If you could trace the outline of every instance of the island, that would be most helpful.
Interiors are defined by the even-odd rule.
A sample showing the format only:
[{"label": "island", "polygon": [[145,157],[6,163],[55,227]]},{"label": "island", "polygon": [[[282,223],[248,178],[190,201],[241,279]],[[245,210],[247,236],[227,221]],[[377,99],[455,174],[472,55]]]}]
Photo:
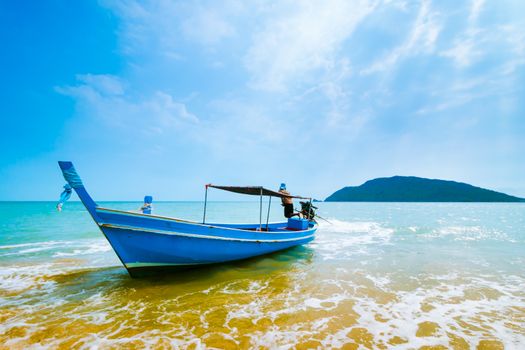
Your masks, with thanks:
[{"label": "island", "polygon": [[386,178],[378,178],[370,180],[359,186],[353,186],[345,187],[335,192],[324,200],[328,202],[525,202],[525,199],[486,189],[459,182],[410,176],[395,176]]}]

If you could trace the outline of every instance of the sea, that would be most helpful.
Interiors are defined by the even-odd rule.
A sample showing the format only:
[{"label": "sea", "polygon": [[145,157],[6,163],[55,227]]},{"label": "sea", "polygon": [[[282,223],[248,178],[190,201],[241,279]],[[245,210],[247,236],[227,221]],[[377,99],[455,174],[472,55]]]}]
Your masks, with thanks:
[{"label": "sea", "polygon": [[[525,349],[525,204],[481,203],[318,203],[319,225],[315,240],[306,245],[251,259],[136,279],[130,277],[103,236],[79,202],[68,202],[60,213],[53,202],[0,202],[0,349],[280,349]],[[259,202],[208,202],[207,219],[211,222],[259,222]],[[154,213],[199,221],[202,217],[203,202],[154,202]],[[136,211],[140,202],[102,202],[101,206]],[[269,221],[283,220],[282,206],[272,205]]]}]

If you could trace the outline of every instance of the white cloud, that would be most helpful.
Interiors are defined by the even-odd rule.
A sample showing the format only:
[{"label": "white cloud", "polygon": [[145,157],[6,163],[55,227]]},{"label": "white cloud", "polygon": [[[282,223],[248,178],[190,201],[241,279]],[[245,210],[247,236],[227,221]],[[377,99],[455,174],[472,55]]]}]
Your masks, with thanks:
[{"label": "white cloud", "polygon": [[199,8],[193,15],[182,22],[182,31],[185,37],[189,40],[208,46],[216,44],[224,39],[232,36],[236,34],[234,27],[225,20],[224,16],[222,16],[217,12],[209,9]]},{"label": "white cloud", "polygon": [[78,75],[79,84],[75,86],[56,87],[58,92],[76,99],[78,112],[89,118],[96,118],[113,127],[138,133],[163,133],[178,129],[189,123],[198,123],[198,118],[187,110],[185,104],[175,101],[172,96],[165,92],[158,91],[147,97],[133,98],[127,95],[124,84],[120,78],[109,75]]},{"label": "white cloud", "polygon": [[385,5],[392,6],[404,12],[407,12],[409,7],[409,2],[406,0],[383,0],[383,4]]},{"label": "white cloud", "polygon": [[308,75],[318,70],[323,71],[334,65],[342,44],[351,34],[359,22],[372,11],[373,6],[369,1],[361,0],[353,1],[331,0],[322,2],[315,1],[289,2],[284,7],[276,6],[276,10],[281,13],[267,18],[261,30],[255,34],[252,43],[244,59],[245,65],[252,75],[251,86],[261,90],[274,91],[285,91],[291,86],[298,82],[306,80]]},{"label": "white cloud", "polygon": [[481,57],[482,53],[477,47],[479,43],[474,39],[474,35],[469,34],[465,37],[455,40],[453,47],[445,51],[441,52],[441,56],[450,58],[453,60],[457,67],[462,68],[470,66],[473,61],[476,57]]},{"label": "white cloud", "polygon": [[102,95],[114,95],[116,96],[124,94],[124,85],[123,81],[119,78],[115,76],[111,75],[102,75],[87,74],[83,75],[77,75],[77,79],[84,84],[82,85],[89,86]]},{"label": "white cloud", "polygon": [[424,53],[432,53],[437,39],[441,30],[441,26],[437,21],[437,13],[431,11],[431,4],[430,0],[423,0],[417,16],[412,27],[411,31],[405,41],[399,46],[394,49],[385,57],[373,63],[373,64],[361,71],[363,75],[391,70],[402,58]]},{"label": "white cloud", "polygon": [[126,54],[133,55],[142,55],[146,53],[160,51],[161,54],[180,55],[176,51],[180,36],[178,32],[177,19],[182,7],[177,3],[166,1],[151,1],[141,2],[130,0],[132,1],[104,1],[105,5],[114,11],[117,15],[123,19],[119,32],[121,38],[120,43],[123,50]]},{"label": "white cloud", "polygon": [[328,112],[327,119],[328,125],[332,127],[340,127],[344,120],[346,119],[350,101],[351,94],[349,90],[344,88],[344,82],[350,75],[350,64],[348,60],[342,60],[339,64],[341,67],[335,70],[337,73],[329,76],[327,80],[320,85],[322,91],[330,102],[330,108]]},{"label": "white cloud", "polygon": [[124,52],[130,55],[157,55],[178,60],[185,58],[181,47],[184,41],[209,47],[217,45],[225,39],[236,35],[236,30],[234,24],[230,22],[240,15],[243,10],[243,4],[237,0],[231,0],[218,3],[213,2],[152,0],[140,1],[131,0],[127,1],[117,0],[115,1],[104,1],[105,5],[116,13],[122,20],[119,33],[121,38],[121,46]]},{"label": "white cloud", "polygon": [[352,111],[353,94],[351,90],[348,86],[348,81],[351,77],[352,72],[349,59],[345,58],[341,58],[338,62],[333,62],[333,66],[328,67],[326,73],[317,85],[294,97],[294,103],[303,104],[318,94],[326,98],[327,103],[323,104],[325,107],[322,114],[324,118],[319,118],[316,122],[318,132],[322,129],[327,132],[344,132],[347,139],[357,136],[368,120],[368,115],[362,111]]},{"label": "white cloud", "polygon": [[477,22],[478,22],[479,15],[483,8],[485,0],[472,0],[468,18],[468,26],[464,33],[454,40],[454,46],[451,48],[442,52],[440,56],[451,58],[458,67],[462,68],[470,66],[474,61],[484,54],[480,48],[486,40],[484,32],[478,28]]},{"label": "white cloud", "polygon": [[478,19],[479,15],[481,12],[485,3],[485,0],[472,0],[471,4],[471,8],[468,19],[471,24],[475,23]]},{"label": "white cloud", "polygon": [[[505,37],[505,41],[510,49],[511,54],[509,59],[504,63],[499,73],[504,76],[512,75],[519,66],[525,65],[525,31],[519,26],[506,25],[501,28],[501,32],[503,37]],[[523,27],[525,29],[525,23]]]},{"label": "white cloud", "polygon": [[235,150],[235,153],[252,154],[264,146],[277,146],[287,142],[288,138],[296,135],[289,132],[291,121],[285,119],[281,120],[276,116],[268,112],[268,109],[263,106],[233,99],[220,99],[212,102],[212,107],[216,112],[214,116],[201,125],[200,134],[201,142],[211,145],[214,152],[218,157],[229,157],[232,150]]}]

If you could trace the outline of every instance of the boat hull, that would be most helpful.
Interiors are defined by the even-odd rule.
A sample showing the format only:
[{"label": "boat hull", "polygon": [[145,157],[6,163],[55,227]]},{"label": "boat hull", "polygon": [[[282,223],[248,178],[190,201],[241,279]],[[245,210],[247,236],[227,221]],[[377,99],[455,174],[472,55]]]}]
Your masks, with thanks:
[{"label": "boat hull", "polygon": [[200,265],[212,264],[249,258],[274,252],[310,242],[314,238],[313,233],[299,236],[295,239],[281,240],[272,240],[232,239],[228,237],[220,236],[197,237],[189,236],[176,232],[156,232],[110,226],[101,226],[101,229],[126,268],[131,272],[138,270],[183,267],[192,267]]},{"label": "boat hull", "polygon": [[99,221],[99,226],[123,264],[131,274],[137,270],[149,270],[167,268],[192,267],[244,259],[271,253],[307,243],[314,239],[316,228],[313,224],[309,229],[300,231],[288,230],[286,222],[272,223],[268,224],[268,231],[260,231],[260,224],[204,224],[169,218],[97,207],[95,211]]}]

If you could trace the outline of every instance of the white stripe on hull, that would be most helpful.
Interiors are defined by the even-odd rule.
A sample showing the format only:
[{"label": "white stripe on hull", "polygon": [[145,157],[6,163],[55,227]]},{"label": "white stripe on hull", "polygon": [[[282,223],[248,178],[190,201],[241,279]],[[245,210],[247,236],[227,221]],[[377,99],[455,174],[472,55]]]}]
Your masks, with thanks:
[{"label": "white stripe on hull", "polygon": [[314,237],[315,233],[315,228],[313,233],[307,236],[304,236],[293,238],[266,240],[242,238],[225,237],[185,233],[163,230],[143,228],[139,228],[131,226],[127,226],[110,224],[102,224],[100,225],[103,229],[105,227],[109,228],[127,230],[154,233],[179,236],[186,237],[204,239],[210,239],[230,241],[252,242],[259,243],[268,243],[289,242],[298,241]]}]

